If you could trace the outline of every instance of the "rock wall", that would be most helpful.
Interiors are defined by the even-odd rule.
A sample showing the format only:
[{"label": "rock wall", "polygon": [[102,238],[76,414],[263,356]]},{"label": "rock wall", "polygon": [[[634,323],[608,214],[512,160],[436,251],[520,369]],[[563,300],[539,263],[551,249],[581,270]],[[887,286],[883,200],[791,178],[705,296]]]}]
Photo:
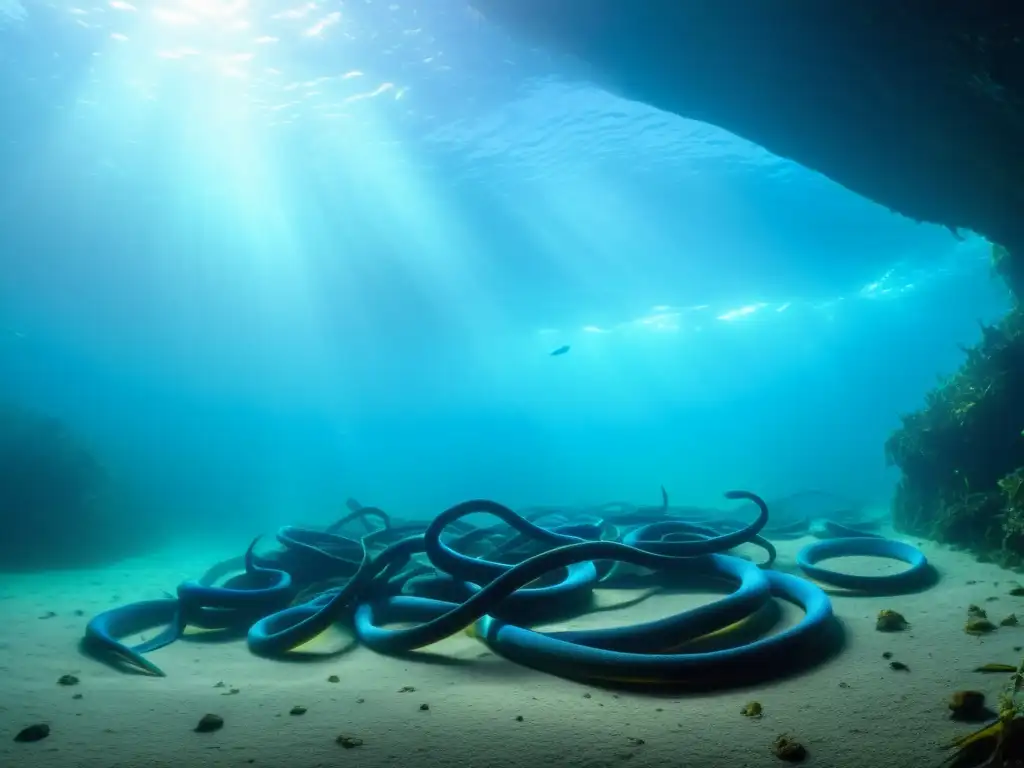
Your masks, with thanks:
[{"label": "rock wall", "polygon": [[160,526],[136,513],[83,442],[57,419],[10,404],[0,404],[0,571],[61,569],[104,563],[158,544]]},{"label": "rock wall", "polygon": [[[848,188],[909,218],[976,232],[1009,248],[1011,261],[1024,258],[1024,153],[1019,148],[1024,129],[1024,5],[1017,0],[943,3],[926,0],[586,0],[469,0],[471,6],[513,35],[584,63],[592,81],[620,95],[679,115],[712,123],[821,173]],[[1016,263],[1013,271],[1024,276],[1024,264]]]}]

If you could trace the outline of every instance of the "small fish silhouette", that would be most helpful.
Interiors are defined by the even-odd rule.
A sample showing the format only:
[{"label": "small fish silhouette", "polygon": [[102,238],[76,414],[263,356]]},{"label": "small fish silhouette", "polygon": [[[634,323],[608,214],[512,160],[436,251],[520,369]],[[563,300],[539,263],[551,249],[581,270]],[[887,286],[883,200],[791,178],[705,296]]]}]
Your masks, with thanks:
[{"label": "small fish silhouette", "polygon": [[550,353],[550,356],[558,356],[566,354],[570,349],[570,345],[563,345]]}]

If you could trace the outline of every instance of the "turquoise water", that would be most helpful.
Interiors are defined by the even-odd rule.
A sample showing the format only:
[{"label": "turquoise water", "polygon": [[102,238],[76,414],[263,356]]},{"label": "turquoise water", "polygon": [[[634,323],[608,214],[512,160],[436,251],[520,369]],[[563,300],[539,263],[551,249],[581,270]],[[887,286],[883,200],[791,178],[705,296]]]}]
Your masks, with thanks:
[{"label": "turquoise water", "polygon": [[[698,764],[762,765],[782,728],[796,728],[822,766],[876,765],[898,754],[908,766],[960,726],[947,720],[948,689],[981,685],[973,669],[1020,656],[1013,621],[982,645],[964,633],[964,607],[993,601],[993,620],[1009,620],[1015,590],[1004,571],[930,542],[894,541],[887,514],[897,477],[882,448],[902,414],[915,409],[1009,305],[983,240],[906,220],[730,133],[619,99],[588,84],[579,65],[511,38],[454,0],[302,3],[195,0],[85,4],[0,0],[0,646],[2,757],[20,765],[326,765],[366,741],[362,765],[408,764],[429,746],[432,764],[555,765],[603,766],[641,754],[635,765]],[[544,522],[546,541],[450,525],[444,533],[468,559],[453,563],[422,535],[396,591],[463,604],[507,569],[528,574],[514,592],[419,644],[374,625],[423,622],[426,616],[365,617],[379,596],[367,587],[329,616],[324,629],[286,642],[265,622],[360,581],[362,563],[383,564],[440,513],[467,499],[490,499]],[[625,680],[661,689],[665,668],[585,674],[585,663],[603,664],[607,625],[631,653],[687,657],[695,641],[711,666],[742,653],[742,668],[765,673],[766,736],[739,714],[754,694],[746,689],[667,701],[603,690]],[[610,569],[615,547],[685,559],[718,534],[717,576],[744,586],[731,596],[671,579],[646,559]],[[122,640],[168,677],[132,676],[116,664]],[[909,619],[899,635],[876,631],[879,613],[896,609]],[[204,712],[227,718],[224,734],[191,733]],[[815,569],[816,555],[846,558],[853,576]],[[367,517],[338,528],[344,538],[323,539],[323,528],[360,508]],[[546,620],[576,637],[559,646],[534,628]],[[924,589],[925,554],[938,570],[943,599]],[[202,642],[198,629],[234,631],[229,643]],[[435,665],[391,657],[429,646]],[[255,535],[265,536],[245,574],[240,556]],[[285,664],[309,640],[317,664]],[[770,516],[747,497],[722,498],[736,488],[767,498]],[[813,667],[817,676],[785,677],[787,662]],[[675,635],[645,636],[666,615]],[[846,578],[868,595],[835,594]],[[900,582],[895,598],[870,578]],[[383,510],[394,527],[370,535]],[[190,636],[165,638],[181,618]],[[816,653],[790,643],[798,630]],[[1005,678],[985,689],[994,702]]]},{"label": "turquoise water", "polygon": [[978,319],[994,320],[1007,304],[988,272],[987,244],[906,220],[718,129],[616,99],[576,80],[571,66],[509,39],[453,2],[345,6],[188,2],[162,6],[7,2],[2,24],[0,155],[5,182],[0,197],[0,395],[9,403],[55,416],[74,432],[131,502],[134,521],[170,520],[160,536],[233,536],[300,519],[330,517],[348,496],[411,516],[429,516],[464,498],[483,496],[518,505],[626,500],[654,504],[663,483],[680,503],[710,504],[726,488],[747,487],[775,496],[814,487],[884,503],[894,483],[880,449],[900,412],[914,408],[937,377],[960,364],[957,344],[975,341]]}]

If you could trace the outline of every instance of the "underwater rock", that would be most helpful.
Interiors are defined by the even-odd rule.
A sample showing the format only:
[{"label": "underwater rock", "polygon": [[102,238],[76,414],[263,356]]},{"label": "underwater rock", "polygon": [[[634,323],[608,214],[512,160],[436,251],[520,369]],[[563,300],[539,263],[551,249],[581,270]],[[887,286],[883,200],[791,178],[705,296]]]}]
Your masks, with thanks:
[{"label": "underwater rock", "polygon": [[19,742],[35,742],[47,738],[50,734],[50,725],[43,723],[37,723],[29,726],[23,729],[14,737],[14,741]]},{"label": "underwater rock", "polygon": [[[0,521],[4,534],[0,541],[0,565],[5,570],[40,570],[75,567],[110,561],[159,542],[149,524],[141,526],[100,463],[73,432],[58,419],[11,404],[0,403]],[[57,615],[51,611],[39,617],[50,618]]]},{"label": "underwater rock", "polygon": [[224,721],[222,717],[218,715],[208,713],[203,716],[193,730],[199,733],[211,732],[219,730],[224,726]]},{"label": "underwater rock", "polygon": [[968,721],[972,721],[985,718],[988,713],[985,703],[985,696],[982,692],[971,690],[964,690],[953,693],[948,704],[952,719]]},{"label": "underwater rock", "polygon": [[788,0],[756,4],[741,0],[695,3],[661,0],[633,3],[622,0],[469,0],[472,8],[522,39],[585,63],[589,79],[618,95],[682,116],[717,125],[824,175],[855,192],[915,220],[975,231],[1008,248],[1018,269],[1024,243],[1024,153],[1018,152],[1019,127],[1024,121],[1024,18],[1009,0],[988,5],[983,13],[968,3],[943,5],[917,0],[894,4],[885,0],[819,4]]},{"label": "underwater rock", "polygon": [[744,705],[741,710],[741,714],[748,718],[760,719],[763,715],[763,707],[758,701],[751,701]]}]

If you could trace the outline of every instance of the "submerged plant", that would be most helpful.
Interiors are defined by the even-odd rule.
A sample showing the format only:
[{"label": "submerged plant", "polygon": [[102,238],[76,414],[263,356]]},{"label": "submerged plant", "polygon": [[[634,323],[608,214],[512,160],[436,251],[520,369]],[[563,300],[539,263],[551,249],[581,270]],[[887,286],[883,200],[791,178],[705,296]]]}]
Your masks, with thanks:
[{"label": "submerged plant", "polygon": [[895,524],[903,530],[972,549],[980,555],[1014,566],[1024,558],[1024,495],[1021,491],[1024,469],[1024,400],[1016,395],[1024,390],[1024,312],[1018,305],[997,326],[981,325],[979,342],[966,350],[963,366],[927,394],[923,408],[901,418],[901,425],[886,442],[886,460],[903,470],[893,507]]},{"label": "submerged plant", "polygon": [[951,768],[1004,768],[1018,763],[1024,755],[1024,706],[1016,701],[1024,679],[1024,659],[1013,674],[999,700],[997,719],[970,734],[954,739],[946,748],[956,751],[943,763]]},{"label": "submerged plant", "polygon": [[1018,256],[1002,245],[993,244],[991,250],[991,264],[993,269],[1006,283],[1017,302],[1024,296],[1024,260],[1016,257]]}]

